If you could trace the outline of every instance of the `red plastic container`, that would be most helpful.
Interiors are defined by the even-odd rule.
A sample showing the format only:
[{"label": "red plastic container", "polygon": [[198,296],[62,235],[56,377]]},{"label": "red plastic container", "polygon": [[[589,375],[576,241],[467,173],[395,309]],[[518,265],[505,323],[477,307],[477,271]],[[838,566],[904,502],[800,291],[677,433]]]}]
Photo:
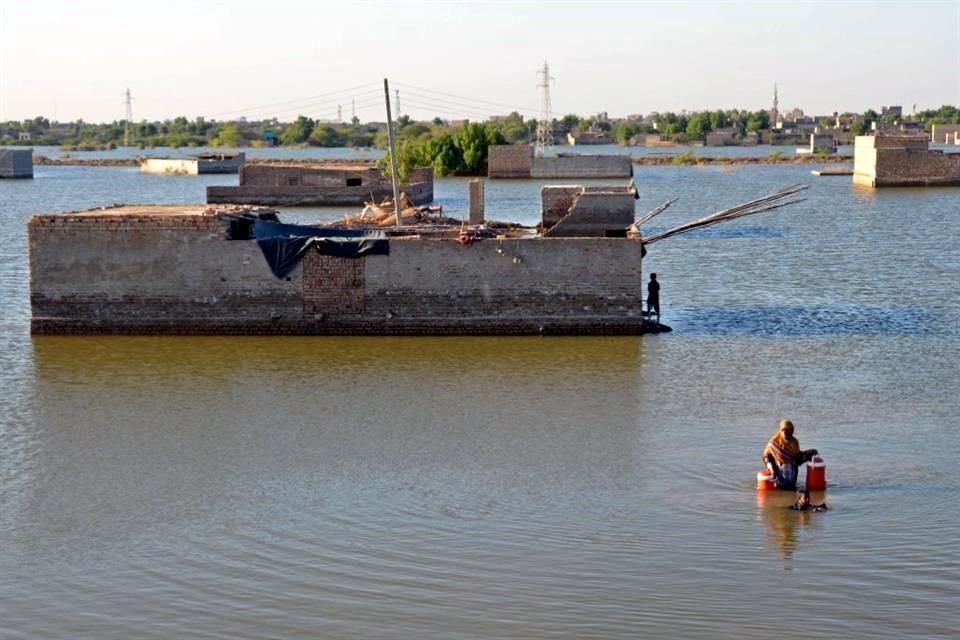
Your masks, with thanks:
[{"label": "red plastic container", "polygon": [[776,486],[773,474],[768,468],[757,472],[757,491],[775,490]]},{"label": "red plastic container", "polygon": [[823,459],[819,456],[815,456],[806,464],[806,489],[811,490],[824,490],[826,487],[826,468]]}]

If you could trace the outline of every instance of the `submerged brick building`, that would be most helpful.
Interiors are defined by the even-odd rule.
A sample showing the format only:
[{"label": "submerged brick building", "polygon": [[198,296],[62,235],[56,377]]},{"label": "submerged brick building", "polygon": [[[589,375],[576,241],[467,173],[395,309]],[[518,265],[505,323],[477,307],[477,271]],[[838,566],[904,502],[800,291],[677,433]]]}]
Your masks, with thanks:
[{"label": "submerged brick building", "polygon": [[[271,269],[253,230],[268,223],[263,213],[204,206],[125,206],[62,214],[33,216],[28,223],[32,329],[33,333],[256,334],[636,334],[665,328],[645,323],[642,312],[642,242],[636,238],[610,237],[586,207],[589,194],[578,207],[570,200],[571,221],[587,225],[581,237],[544,237],[531,228],[497,235],[462,237],[459,228],[420,230],[414,228],[382,230],[386,252],[344,257],[322,242],[304,248],[299,260],[280,278]],[[549,226],[562,229],[562,219]]]}]

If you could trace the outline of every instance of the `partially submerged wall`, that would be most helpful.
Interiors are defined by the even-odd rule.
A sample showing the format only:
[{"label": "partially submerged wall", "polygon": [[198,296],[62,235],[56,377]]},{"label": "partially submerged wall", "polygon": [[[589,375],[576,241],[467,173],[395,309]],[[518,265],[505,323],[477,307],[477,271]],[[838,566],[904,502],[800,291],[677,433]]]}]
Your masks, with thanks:
[{"label": "partially submerged wall", "polygon": [[960,154],[945,154],[939,151],[928,151],[928,139],[924,136],[858,136],[855,140],[854,167],[853,183],[871,187],[900,186],[939,186],[960,185]]},{"label": "partially submerged wall", "polygon": [[641,313],[641,244],[638,240],[594,238],[556,239],[541,238],[487,239],[465,245],[452,238],[391,238],[389,254],[352,259],[327,256],[309,250],[300,264],[284,279],[274,278],[254,240],[226,240],[225,225],[214,210],[197,207],[129,207],[75,214],[33,216],[28,225],[33,333],[430,334],[638,334],[646,330]]},{"label": "partially submerged wall", "polygon": [[[240,186],[207,186],[207,202],[273,206],[317,205],[322,206],[362,205],[372,199],[380,200],[393,197],[392,184],[377,169],[348,167],[338,168],[293,164],[249,164],[240,169]],[[413,205],[427,204],[433,200],[433,172],[431,168],[418,168],[411,172],[409,182],[400,186],[400,191],[406,193]]]},{"label": "partially submerged wall", "polygon": [[488,178],[530,178],[533,155],[533,148],[528,145],[491,145],[488,150]]},{"label": "partially submerged wall", "polygon": [[543,235],[549,237],[622,237],[626,235],[627,228],[635,222],[635,200],[636,192],[634,187],[594,186],[549,186],[541,188],[541,214]]},{"label": "partially submerged wall", "polygon": [[562,154],[555,156],[535,157],[531,145],[494,145],[489,148],[488,157],[488,178],[524,178],[547,179],[590,178],[624,178],[632,176],[632,159],[625,155]]},{"label": "partially submerged wall", "polygon": [[33,149],[0,149],[0,178],[33,178]]},{"label": "partially submerged wall", "polygon": [[245,154],[241,152],[228,154],[209,153],[187,158],[145,158],[140,165],[141,172],[174,175],[229,174],[238,173],[245,164]]},{"label": "partially submerged wall", "polygon": [[629,156],[621,155],[589,155],[563,154],[558,156],[540,157],[533,157],[531,167],[531,177],[547,179],[590,178],[626,178],[632,176],[632,160]]},{"label": "partially submerged wall", "polygon": [[140,167],[141,171],[148,173],[175,175],[199,175],[199,161],[195,158],[184,158],[180,159],[164,158],[147,158],[141,162]]},{"label": "partially submerged wall", "polygon": [[960,144],[960,124],[933,124],[931,132],[932,141],[936,143],[951,144]]}]

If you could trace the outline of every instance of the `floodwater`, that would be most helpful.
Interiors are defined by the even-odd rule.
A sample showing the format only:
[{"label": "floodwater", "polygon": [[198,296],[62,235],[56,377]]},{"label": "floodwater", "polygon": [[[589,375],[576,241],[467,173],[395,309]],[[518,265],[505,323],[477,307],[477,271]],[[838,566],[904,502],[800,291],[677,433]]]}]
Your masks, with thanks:
[{"label": "floodwater", "polygon": [[[668,334],[638,338],[444,338],[30,337],[25,224],[29,215],[121,202],[200,202],[206,184],[234,184],[237,176],[151,177],[126,168],[37,167],[35,181],[0,181],[0,218],[8,232],[0,258],[0,638],[638,638],[766,638],[781,634],[823,638],[953,638],[960,627],[960,485],[956,468],[960,407],[960,189],[861,190],[844,178],[810,176],[812,165],[637,168],[638,214],[675,195],[681,200],[644,229],[649,234],[797,181],[809,184],[805,203],[650,245],[643,270],[658,272]],[[760,451],[781,417],[793,418],[802,447],[817,447],[827,462],[827,513],[790,512],[791,494],[759,495],[753,487]],[[535,223],[540,183],[508,181],[487,183],[489,217]],[[466,180],[438,180],[437,197],[451,213],[466,210]],[[305,210],[282,215],[296,221],[341,215],[338,211]]]}]

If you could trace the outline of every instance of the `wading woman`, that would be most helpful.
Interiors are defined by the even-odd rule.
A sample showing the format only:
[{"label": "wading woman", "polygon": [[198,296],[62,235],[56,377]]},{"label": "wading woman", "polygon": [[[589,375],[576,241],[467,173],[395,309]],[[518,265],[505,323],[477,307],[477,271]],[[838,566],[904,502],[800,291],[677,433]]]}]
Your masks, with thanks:
[{"label": "wading woman", "polygon": [[799,467],[818,453],[816,449],[801,451],[799,442],[794,436],[794,426],[791,420],[780,420],[778,432],[770,439],[763,452],[762,457],[764,462],[772,472],[778,489],[794,489],[797,483]]}]

